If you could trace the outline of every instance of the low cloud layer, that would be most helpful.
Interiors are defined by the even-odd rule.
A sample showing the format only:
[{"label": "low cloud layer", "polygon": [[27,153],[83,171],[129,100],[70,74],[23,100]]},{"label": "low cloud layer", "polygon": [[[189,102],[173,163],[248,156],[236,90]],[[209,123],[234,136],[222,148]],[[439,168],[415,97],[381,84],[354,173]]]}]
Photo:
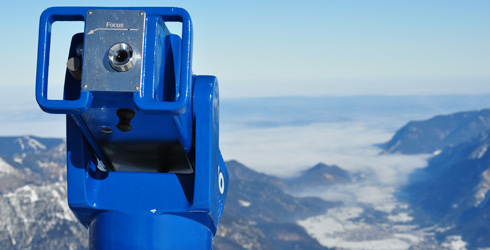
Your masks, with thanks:
[{"label": "low cloud layer", "polygon": [[348,122],[346,123],[321,123],[302,126],[290,126],[270,128],[242,128],[238,130],[224,130],[221,135],[221,148],[225,159],[237,159],[255,170],[269,174],[285,177],[297,175],[301,171],[311,167],[320,162],[333,165],[337,165],[353,173],[362,172],[369,174],[373,174],[380,183],[389,184],[400,183],[413,169],[425,166],[427,155],[410,156],[402,155],[380,155],[380,149],[373,145],[385,142],[392,138],[392,132],[375,126],[360,122]]}]

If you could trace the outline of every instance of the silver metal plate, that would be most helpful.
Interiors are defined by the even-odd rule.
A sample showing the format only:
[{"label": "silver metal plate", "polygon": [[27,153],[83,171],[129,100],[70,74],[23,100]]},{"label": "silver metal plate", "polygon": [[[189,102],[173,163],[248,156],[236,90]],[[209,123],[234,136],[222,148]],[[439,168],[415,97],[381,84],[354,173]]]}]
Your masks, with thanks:
[{"label": "silver metal plate", "polygon": [[[142,56],[144,45],[144,35],[146,12],[138,10],[122,10],[100,9],[94,9],[88,11],[86,20],[84,41],[82,75],[82,89],[90,91],[134,92],[140,90],[142,77]],[[119,72],[113,69],[109,63],[108,52],[111,47],[118,43],[126,43],[133,49],[134,65],[130,70],[123,72]]]}]

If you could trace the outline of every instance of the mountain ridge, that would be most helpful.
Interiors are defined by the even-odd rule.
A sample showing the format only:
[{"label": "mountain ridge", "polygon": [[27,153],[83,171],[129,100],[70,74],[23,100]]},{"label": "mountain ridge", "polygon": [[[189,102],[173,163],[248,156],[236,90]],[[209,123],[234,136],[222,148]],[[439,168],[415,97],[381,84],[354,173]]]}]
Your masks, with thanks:
[{"label": "mountain ridge", "polygon": [[310,189],[316,189],[333,185],[337,184],[341,184],[351,182],[351,177],[349,173],[336,165],[327,165],[320,162],[314,166],[301,172],[299,176],[291,178],[288,178],[284,180],[287,185],[288,190],[296,192],[306,191]]},{"label": "mountain ridge", "polygon": [[381,145],[384,154],[400,153],[405,154],[437,154],[439,150],[443,150],[446,147],[455,145],[467,141],[485,131],[490,129],[490,109],[484,109],[477,111],[468,111],[445,115],[439,115],[423,121],[413,121],[409,122],[395,133],[391,140]]},{"label": "mountain ridge", "polygon": [[[467,244],[467,249],[477,249],[490,246],[490,240],[485,232],[490,233],[490,227],[487,220],[490,216],[490,150],[490,128],[482,131],[484,123],[488,117],[482,120],[482,111],[486,115],[490,115],[490,110],[463,112],[443,117],[443,119],[458,119],[463,116],[462,120],[456,123],[462,123],[446,135],[459,134],[452,144],[444,143],[437,137],[424,138],[422,142],[432,145],[436,145],[441,148],[428,162],[428,166],[413,172],[409,177],[409,183],[403,187],[400,193],[401,198],[407,200],[413,210],[412,214],[420,225],[431,226],[435,224],[445,229],[437,234],[441,237],[449,237],[453,235],[462,235],[463,239]],[[438,131],[441,123],[427,122],[427,131]],[[402,153],[411,153],[414,151],[405,151],[399,148]],[[427,141],[431,139],[435,139],[434,144]],[[457,130],[472,130],[465,133]],[[475,123],[475,118],[481,121]],[[426,121],[434,121],[432,118]],[[395,151],[390,153],[401,153]]]}]

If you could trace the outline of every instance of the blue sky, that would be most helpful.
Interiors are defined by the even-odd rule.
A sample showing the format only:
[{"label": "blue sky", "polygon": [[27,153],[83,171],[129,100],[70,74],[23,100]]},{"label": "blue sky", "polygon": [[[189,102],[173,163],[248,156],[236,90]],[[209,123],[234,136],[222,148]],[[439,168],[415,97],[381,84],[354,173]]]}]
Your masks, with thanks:
[{"label": "blue sky", "polygon": [[[358,1],[249,1],[238,2],[221,1],[105,1],[103,6],[172,6],[183,7],[190,12],[194,25],[194,73],[217,75],[220,81],[221,94],[223,98],[259,96],[298,96],[379,94],[384,95],[421,94],[490,93],[490,1],[453,1],[449,0],[421,1],[392,1],[388,0]],[[47,7],[72,5],[101,6],[101,1],[70,2],[66,1],[9,1],[0,11],[0,18],[4,32],[0,42],[3,61],[0,70],[2,88],[21,88],[25,91],[33,92],[35,75],[38,23],[41,12]],[[82,25],[69,25],[55,24],[54,34],[69,37],[73,27],[82,29]],[[59,42],[54,53],[59,55],[59,60],[52,63],[64,66],[67,43]],[[62,74],[53,69],[53,86],[62,81]]]}]

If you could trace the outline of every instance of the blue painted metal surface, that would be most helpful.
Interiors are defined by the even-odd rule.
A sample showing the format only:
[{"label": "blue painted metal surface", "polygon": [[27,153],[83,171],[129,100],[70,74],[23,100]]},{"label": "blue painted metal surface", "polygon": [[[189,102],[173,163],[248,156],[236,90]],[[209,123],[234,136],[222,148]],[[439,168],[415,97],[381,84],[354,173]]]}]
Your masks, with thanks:
[{"label": "blue painted metal surface", "polygon": [[[192,74],[192,24],[187,11],[177,8],[147,8],[56,7],[48,9],[42,14],[40,24],[37,77],[36,82],[36,99],[43,110],[50,113],[67,114],[68,204],[80,222],[90,230],[90,249],[210,249],[224,207],[227,191],[228,174],[219,149],[219,99],[217,78],[210,76],[196,76]],[[47,95],[51,25],[56,21],[85,21],[89,11],[94,9],[127,9],[144,11],[146,15],[146,28],[142,61],[143,65],[143,74],[140,91],[133,92],[84,91],[79,80],[66,73],[63,100],[48,100]],[[134,112],[129,131],[121,130],[117,125],[122,119],[118,113],[122,109]],[[182,22],[182,37],[170,34],[164,24],[170,21]],[[84,42],[86,32],[73,36],[69,57],[76,57],[76,46]]]}]

